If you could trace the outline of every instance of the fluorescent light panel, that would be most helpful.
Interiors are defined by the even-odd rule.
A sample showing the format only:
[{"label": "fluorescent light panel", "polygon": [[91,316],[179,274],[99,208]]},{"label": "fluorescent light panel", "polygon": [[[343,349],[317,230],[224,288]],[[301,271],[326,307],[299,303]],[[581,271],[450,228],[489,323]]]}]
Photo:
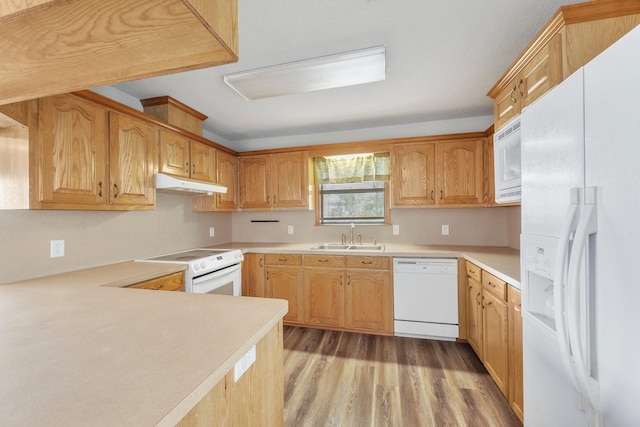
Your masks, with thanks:
[{"label": "fluorescent light panel", "polygon": [[251,100],[348,86],[385,80],[385,46],[376,47],[299,61],[242,72],[226,74],[224,78],[224,82],[246,99]]}]

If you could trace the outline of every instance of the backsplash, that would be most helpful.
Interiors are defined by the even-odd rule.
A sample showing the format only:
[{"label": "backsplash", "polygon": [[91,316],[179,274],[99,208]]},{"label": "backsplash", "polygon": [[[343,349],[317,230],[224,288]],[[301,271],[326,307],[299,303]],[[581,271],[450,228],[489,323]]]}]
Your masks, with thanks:
[{"label": "backsplash", "polygon": [[[354,235],[361,234],[363,242],[371,242],[375,239],[381,243],[438,244],[451,245],[468,245],[507,246],[515,239],[509,235],[517,232],[519,241],[519,232],[509,225],[509,220],[515,221],[516,214],[510,213],[512,206],[484,209],[391,209],[391,223],[399,226],[399,235],[392,235],[392,226],[356,226]],[[342,234],[349,234],[349,226],[315,226],[315,211],[276,211],[274,212],[238,212],[233,214],[233,240],[237,242],[339,242]],[[449,235],[444,237],[441,233],[441,225],[449,225]],[[277,220],[280,222],[251,222],[251,220]],[[293,226],[294,234],[288,234],[289,225]]]},{"label": "backsplash", "polygon": [[[192,213],[191,208],[191,197],[158,193],[156,210],[150,211],[104,212],[64,211],[32,211],[28,210],[0,211],[0,256],[3,261],[0,271],[0,283],[4,283],[78,269],[187,249],[231,242],[231,213]],[[61,258],[50,258],[50,240],[65,239],[65,256]],[[215,227],[215,238],[209,238],[209,227]]]}]

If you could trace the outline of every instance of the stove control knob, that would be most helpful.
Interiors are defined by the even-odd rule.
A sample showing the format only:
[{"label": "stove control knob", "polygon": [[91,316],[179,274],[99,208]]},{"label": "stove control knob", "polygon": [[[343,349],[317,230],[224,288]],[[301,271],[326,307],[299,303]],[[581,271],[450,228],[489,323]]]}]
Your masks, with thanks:
[{"label": "stove control knob", "polygon": [[195,263],[194,268],[197,272],[199,270],[199,266],[200,265],[196,264]]},{"label": "stove control knob", "polygon": [[205,261],[201,262],[200,267],[204,269],[206,267],[206,263],[204,262]]}]

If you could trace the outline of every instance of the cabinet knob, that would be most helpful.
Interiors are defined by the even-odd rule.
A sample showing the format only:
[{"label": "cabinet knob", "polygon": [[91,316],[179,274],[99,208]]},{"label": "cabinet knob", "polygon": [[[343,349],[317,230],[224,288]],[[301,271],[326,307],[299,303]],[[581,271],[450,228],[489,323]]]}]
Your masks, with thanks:
[{"label": "cabinet knob", "polygon": [[185,165],[185,172],[188,173],[189,173],[189,162],[186,162]]},{"label": "cabinet knob", "polygon": [[98,196],[101,197],[102,197],[102,188],[103,184],[101,180],[98,184]]}]

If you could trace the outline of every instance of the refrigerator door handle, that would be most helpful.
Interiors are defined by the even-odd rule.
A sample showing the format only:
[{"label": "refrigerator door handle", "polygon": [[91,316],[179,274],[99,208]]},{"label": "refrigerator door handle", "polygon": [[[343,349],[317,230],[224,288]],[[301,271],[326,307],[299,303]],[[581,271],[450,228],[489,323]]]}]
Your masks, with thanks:
[{"label": "refrigerator door handle", "polygon": [[569,251],[571,235],[575,231],[577,224],[577,214],[580,202],[580,188],[572,188],[570,191],[570,205],[561,226],[555,262],[555,272],[553,284],[554,306],[554,316],[556,328],[556,333],[561,354],[566,370],[570,375],[577,390],[578,387],[573,370],[567,325],[565,319],[566,304],[565,291],[565,285],[567,277],[567,258]]},{"label": "refrigerator door handle", "polygon": [[[597,381],[591,377],[586,361],[585,351],[580,334],[580,317],[579,302],[581,291],[587,292],[586,278],[582,284],[579,279],[584,257],[587,256],[585,250],[588,236],[597,232],[597,218],[596,187],[586,188],[584,209],[577,227],[572,252],[569,263],[567,285],[567,318],[570,346],[572,352],[573,370],[579,391],[586,396],[593,409],[599,412],[599,389]],[[590,319],[586,319],[586,329]]]}]

